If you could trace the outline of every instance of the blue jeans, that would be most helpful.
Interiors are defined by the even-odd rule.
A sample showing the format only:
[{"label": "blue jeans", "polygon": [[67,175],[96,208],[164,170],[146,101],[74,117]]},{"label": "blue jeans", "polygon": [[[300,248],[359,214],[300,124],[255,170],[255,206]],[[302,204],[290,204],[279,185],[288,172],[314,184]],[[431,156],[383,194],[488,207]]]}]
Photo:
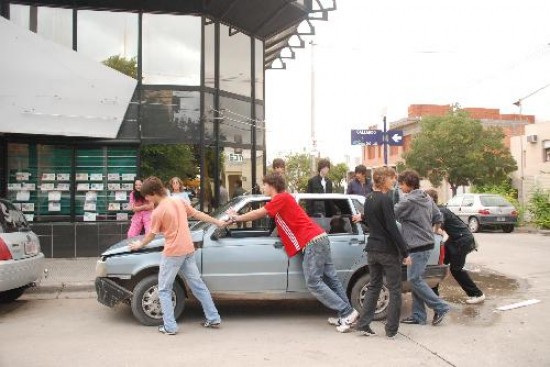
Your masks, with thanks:
[{"label": "blue jeans", "polygon": [[349,315],[353,310],[347,297],[337,273],[331,258],[330,242],[327,236],[317,241],[313,242],[306,246],[303,259],[303,270],[307,287],[310,292],[322,303],[327,307],[338,312],[338,317],[344,317]]},{"label": "blue jeans", "polygon": [[220,316],[214,304],[210,293],[201,277],[195,261],[195,252],[187,255],[171,257],[162,255],[161,258],[158,282],[159,284],[159,298],[163,315],[164,326],[167,331],[174,332],[178,329],[176,321],[174,317],[174,306],[172,302],[172,291],[174,282],[178,272],[181,272],[189,289],[201,304],[204,313],[207,320],[213,323],[221,322]]},{"label": "blue jeans", "polygon": [[407,278],[411,285],[413,303],[412,306],[412,317],[421,324],[425,324],[427,318],[426,305],[438,313],[447,312],[451,307],[441,300],[428,285],[423,278],[424,273],[430,256],[431,250],[427,250],[428,251],[414,252],[410,253],[412,263],[407,269]]}]

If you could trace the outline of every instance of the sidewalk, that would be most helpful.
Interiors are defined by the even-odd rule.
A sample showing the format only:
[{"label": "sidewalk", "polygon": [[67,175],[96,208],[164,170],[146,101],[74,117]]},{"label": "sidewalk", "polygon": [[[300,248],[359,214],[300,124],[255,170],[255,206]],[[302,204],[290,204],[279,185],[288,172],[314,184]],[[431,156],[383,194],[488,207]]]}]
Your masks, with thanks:
[{"label": "sidewalk", "polygon": [[94,283],[95,279],[95,268],[98,257],[91,257],[89,258],[45,258],[45,269],[47,269],[47,276],[42,278],[37,286],[26,291],[31,294],[68,292],[73,291],[95,291]]}]

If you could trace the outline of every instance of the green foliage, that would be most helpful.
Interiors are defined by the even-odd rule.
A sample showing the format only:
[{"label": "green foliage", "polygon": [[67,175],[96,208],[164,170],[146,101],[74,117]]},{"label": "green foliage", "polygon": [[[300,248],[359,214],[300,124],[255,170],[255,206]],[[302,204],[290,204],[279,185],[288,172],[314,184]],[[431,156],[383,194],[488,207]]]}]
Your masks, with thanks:
[{"label": "green foliage", "polygon": [[288,155],[285,159],[285,163],[287,183],[288,192],[305,192],[307,188],[307,183],[311,175],[311,155],[304,153],[296,153]]},{"label": "green foliage", "polygon": [[147,145],[141,149],[141,172],[143,177],[156,176],[166,182],[172,177],[177,176],[183,179],[188,179],[195,178],[199,171],[197,160],[193,150],[193,146],[187,145]]},{"label": "green foliage", "polygon": [[478,193],[488,193],[495,194],[499,195],[503,197],[513,205],[517,209],[518,213],[518,222],[523,225],[526,208],[518,202],[518,193],[517,189],[513,188],[510,180],[505,180],[499,184],[491,185],[493,184],[485,185],[476,185],[472,187],[471,192]]},{"label": "green foliage", "polygon": [[339,163],[331,166],[328,176],[333,183],[333,192],[338,193],[345,193],[344,178],[347,178],[348,166],[344,163]]},{"label": "green foliage", "polygon": [[112,68],[122,73],[135,79],[137,79],[137,58],[135,57],[128,59],[119,55],[111,56],[102,62],[103,64]]},{"label": "green foliage", "polygon": [[484,129],[480,121],[470,118],[466,112],[457,109],[442,117],[429,117],[423,118],[420,124],[421,132],[413,139],[410,150],[403,155],[406,162],[407,167],[417,170],[419,174],[429,179],[432,184],[437,187],[445,180],[449,182],[454,195],[458,186],[473,184],[483,185],[492,184],[498,184],[507,178],[507,174],[516,170],[517,166],[508,148],[505,147],[503,142],[504,134],[500,128],[492,128]]},{"label": "green foliage", "polygon": [[533,220],[537,227],[541,229],[550,230],[550,191],[537,189],[533,194],[529,202],[529,209],[533,216]]}]

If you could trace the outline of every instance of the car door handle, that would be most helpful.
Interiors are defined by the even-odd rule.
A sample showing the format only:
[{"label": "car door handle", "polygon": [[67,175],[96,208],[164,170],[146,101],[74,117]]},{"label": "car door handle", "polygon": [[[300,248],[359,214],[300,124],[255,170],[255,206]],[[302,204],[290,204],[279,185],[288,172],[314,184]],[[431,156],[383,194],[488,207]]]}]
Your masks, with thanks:
[{"label": "car door handle", "polygon": [[283,243],[278,241],[279,242],[276,242],[272,245],[276,248],[283,248]]}]

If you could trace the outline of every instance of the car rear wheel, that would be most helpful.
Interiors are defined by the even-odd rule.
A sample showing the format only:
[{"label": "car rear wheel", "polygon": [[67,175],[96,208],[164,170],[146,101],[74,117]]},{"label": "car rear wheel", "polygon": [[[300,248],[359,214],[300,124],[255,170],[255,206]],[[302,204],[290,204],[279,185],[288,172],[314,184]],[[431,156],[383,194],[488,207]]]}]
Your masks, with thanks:
[{"label": "car rear wheel", "polygon": [[[368,286],[370,282],[370,274],[365,274],[358,279],[353,286],[351,293],[351,303],[353,308],[359,311],[362,310],[363,304]],[[387,314],[387,310],[389,303],[389,291],[386,286],[384,282],[378,299],[374,316],[374,320],[382,320],[386,318]]]},{"label": "car rear wheel", "polygon": [[502,225],[502,229],[504,233],[510,233],[514,231],[514,225],[512,224],[505,224],[507,225]]},{"label": "car rear wheel", "polygon": [[[151,275],[144,278],[134,287],[133,294],[131,301],[131,308],[134,316],[141,324],[149,326],[163,325],[162,312],[160,302],[158,295],[158,275]],[[172,297],[172,301],[174,305],[174,315],[176,320],[182,314],[185,304],[185,292],[181,285],[175,281],[173,288]]]},{"label": "car rear wheel", "polygon": [[471,217],[470,219],[469,217],[468,224],[469,228],[472,233],[476,233],[480,230],[480,226],[479,221],[476,217]]},{"label": "car rear wheel", "polygon": [[26,288],[24,287],[20,287],[22,288],[18,288],[6,291],[0,292],[0,303],[8,303],[14,301],[20,297],[24,292]]}]

